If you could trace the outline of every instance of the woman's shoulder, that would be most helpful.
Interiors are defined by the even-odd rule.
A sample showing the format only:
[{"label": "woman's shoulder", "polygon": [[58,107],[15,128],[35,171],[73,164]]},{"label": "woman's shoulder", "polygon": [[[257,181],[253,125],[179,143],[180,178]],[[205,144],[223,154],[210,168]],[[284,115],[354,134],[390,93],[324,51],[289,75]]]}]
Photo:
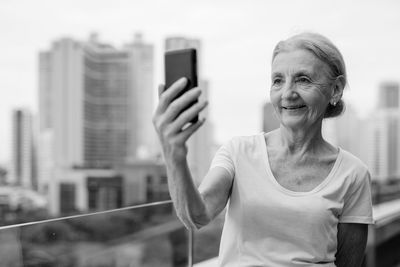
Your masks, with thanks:
[{"label": "woman's shoulder", "polygon": [[358,157],[352,153],[342,148],[340,148],[340,149],[342,156],[342,163],[341,161],[342,168],[346,170],[351,172],[353,177],[357,179],[370,179],[370,174],[368,166]]},{"label": "woman's shoulder", "polygon": [[242,144],[246,145],[251,144],[259,140],[259,138],[265,134],[266,133],[263,132],[259,133],[251,135],[239,135],[231,137],[226,143],[241,144]]},{"label": "woman's shoulder", "polygon": [[264,139],[264,132],[263,132],[251,135],[240,135],[232,137],[227,141],[223,145],[229,147],[232,149],[237,151],[239,150],[243,151],[244,150],[248,151],[250,148],[250,150],[255,149],[259,149],[262,144],[262,142]]},{"label": "woman's shoulder", "polygon": [[343,161],[344,161],[350,164],[355,167],[362,169],[368,169],[367,165],[358,157],[352,153],[340,147],[341,152],[343,157]]}]

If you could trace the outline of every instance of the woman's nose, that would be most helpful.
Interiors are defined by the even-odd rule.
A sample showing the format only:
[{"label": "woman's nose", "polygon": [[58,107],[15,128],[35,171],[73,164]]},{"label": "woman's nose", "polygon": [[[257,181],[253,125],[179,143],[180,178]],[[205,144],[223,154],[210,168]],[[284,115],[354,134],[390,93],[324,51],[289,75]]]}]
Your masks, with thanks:
[{"label": "woman's nose", "polygon": [[298,97],[298,95],[296,89],[292,83],[288,83],[284,85],[282,96],[283,99],[290,99]]}]

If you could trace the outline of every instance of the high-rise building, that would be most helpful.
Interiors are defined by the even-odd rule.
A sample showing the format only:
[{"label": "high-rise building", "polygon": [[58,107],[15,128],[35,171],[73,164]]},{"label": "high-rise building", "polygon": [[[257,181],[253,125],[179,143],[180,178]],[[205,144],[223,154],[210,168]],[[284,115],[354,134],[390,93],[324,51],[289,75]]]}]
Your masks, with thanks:
[{"label": "high-rise building", "polygon": [[[55,164],[54,163],[53,151],[54,146],[53,139],[53,133],[52,129],[46,129],[39,134],[37,140],[37,157],[38,167],[37,165],[38,189],[39,193],[47,196],[49,188],[49,183],[54,176],[54,168]],[[49,203],[51,200],[49,198]]]},{"label": "high-rise building", "polygon": [[363,154],[367,159],[367,163],[371,170],[373,177],[381,181],[384,181],[390,179],[400,179],[400,144],[399,140],[400,126],[399,88],[398,83],[390,82],[381,83],[379,90],[378,109],[373,112],[366,121],[363,133],[367,141]]},{"label": "high-rise building", "polygon": [[[389,121],[393,121],[393,119],[398,119],[398,115],[392,116],[385,110],[375,110],[366,121],[366,129],[365,133],[367,141],[365,151],[366,162],[370,169],[372,176],[379,181],[384,181],[396,175],[393,166],[389,167],[389,166],[394,164],[389,162],[397,159],[397,154],[393,149],[398,150],[395,140],[390,140],[390,125]],[[390,154],[396,158],[389,159]],[[395,146],[391,149],[390,148],[391,144]]]},{"label": "high-rise building", "polygon": [[[178,36],[174,37],[170,37],[165,40],[165,50],[167,51],[179,49],[195,48],[197,50],[197,54],[200,55],[202,54],[201,49],[201,43],[199,39],[183,37],[184,36]],[[199,66],[198,70],[200,70],[202,66]]]},{"label": "high-rise building", "polygon": [[33,137],[33,117],[30,111],[23,109],[18,109],[13,111],[12,116],[13,133],[12,134],[13,138],[12,147],[12,164],[10,178],[10,183],[15,185],[25,187],[23,188],[36,189],[35,159]]},{"label": "high-rise building", "polygon": [[399,102],[400,98],[399,91],[399,83],[395,82],[385,82],[380,85],[379,92],[379,97],[378,108],[382,109],[383,108],[399,108]]},{"label": "high-rise building", "polygon": [[[55,41],[50,49],[39,54],[39,123],[41,148],[40,157],[41,188],[49,193],[52,214],[57,215],[60,211],[69,212],[76,208],[82,210],[95,207],[110,208],[120,205],[120,201],[111,201],[109,206],[99,200],[101,204],[91,205],[84,196],[95,187],[88,187],[87,183],[99,185],[99,197],[104,196],[108,200],[113,193],[105,194],[100,192],[115,192],[115,185],[120,186],[120,179],[115,175],[117,166],[140,159],[152,158],[159,155],[155,131],[151,119],[154,107],[154,80],[153,45],[144,42],[140,34],[135,35],[133,41],[120,48],[101,42],[96,34],[91,34],[89,41],[77,41],[70,38],[65,38]],[[109,185],[111,190],[105,189]],[[65,203],[73,199],[71,203]]]},{"label": "high-rise building", "polygon": [[128,154],[130,158],[134,161],[137,159],[145,159],[152,158],[159,153],[159,149],[155,130],[152,121],[152,117],[154,109],[154,93],[156,89],[154,85],[154,49],[153,45],[145,43],[141,34],[136,34],[133,42],[125,47],[129,54],[129,71],[131,79],[130,83],[131,87],[129,98],[130,100],[128,116],[130,128],[129,135],[130,144]]},{"label": "high-rise building", "polygon": [[269,132],[275,129],[279,128],[279,121],[276,116],[275,113],[272,103],[268,102],[266,102],[263,107],[263,112],[262,116],[263,120],[263,124],[262,128],[264,132]]},{"label": "high-rise building", "polygon": [[[213,126],[209,119],[209,111],[210,105],[200,113],[200,118],[204,117],[208,119],[205,123],[188,141],[188,164],[195,182],[195,183],[199,184],[206,174],[212,159],[213,131]],[[209,99],[208,89],[209,87],[209,82],[202,78],[202,54],[201,43],[199,39],[196,39],[184,37],[170,37],[165,40],[165,50],[167,51],[179,49],[194,48],[197,50],[197,67],[199,80],[198,83],[202,93],[200,97],[201,100],[205,100]]]},{"label": "high-rise building", "polygon": [[99,167],[110,167],[138,157],[149,157],[155,155],[156,143],[155,132],[151,123],[154,91],[153,80],[153,46],[148,44],[144,43],[140,35],[136,35],[134,41],[121,49],[117,49],[107,44],[99,42],[96,35],[92,35],[88,42],[80,42],[66,38],[54,42],[52,48],[48,51],[40,54],[39,104],[40,122],[41,131],[49,128],[53,129],[54,151],[55,165],[66,167],[78,166]]}]

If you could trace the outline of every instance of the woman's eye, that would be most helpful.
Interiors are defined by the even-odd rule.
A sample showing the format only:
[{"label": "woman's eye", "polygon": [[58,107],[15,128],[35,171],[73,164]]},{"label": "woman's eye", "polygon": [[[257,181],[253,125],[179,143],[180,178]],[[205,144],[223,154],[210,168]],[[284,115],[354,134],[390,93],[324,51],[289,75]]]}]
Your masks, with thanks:
[{"label": "woman's eye", "polygon": [[282,79],[280,78],[276,78],[274,79],[273,80],[273,85],[278,85],[282,83]]},{"label": "woman's eye", "polygon": [[310,83],[311,82],[310,79],[309,79],[306,77],[299,77],[297,80],[297,82],[304,83]]}]

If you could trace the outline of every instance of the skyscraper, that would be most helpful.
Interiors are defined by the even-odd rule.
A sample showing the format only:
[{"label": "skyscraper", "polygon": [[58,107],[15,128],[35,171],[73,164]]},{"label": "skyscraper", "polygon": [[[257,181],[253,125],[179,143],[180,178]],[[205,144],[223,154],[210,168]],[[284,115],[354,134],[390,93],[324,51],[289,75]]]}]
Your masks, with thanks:
[{"label": "skyscraper", "polygon": [[36,188],[35,161],[34,153],[32,115],[30,111],[23,109],[18,109],[13,111],[12,116],[13,133],[12,134],[13,138],[12,147],[12,164],[10,178],[11,178],[9,182],[16,185],[31,189]]},{"label": "skyscraper", "polygon": [[395,82],[389,82],[389,81],[381,84],[379,90],[379,97],[378,108],[382,109],[383,108],[399,108],[399,96],[400,98],[399,91],[399,83]]},{"label": "skyscraper", "polygon": [[379,90],[378,107],[369,117],[366,124],[367,129],[363,133],[368,140],[368,149],[365,154],[367,158],[367,163],[369,166],[373,175],[379,180],[396,179],[400,179],[400,144],[399,140],[400,126],[399,88],[398,83],[390,82],[381,83]]},{"label": "skyscraper", "polygon": [[155,155],[155,133],[151,124],[154,91],[153,80],[153,46],[148,44],[144,43],[140,35],[136,35],[134,41],[121,49],[117,49],[107,44],[99,42],[96,35],[92,35],[88,42],[81,42],[66,38],[54,42],[51,50],[41,53],[39,58],[40,76],[39,87],[40,85],[39,99],[40,127],[41,131],[50,128],[54,131],[54,141],[55,165],[69,167],[75,166],[98,167],[110,167],[134,158],[150,156]]},{"label": "skyscraper", "polygon": [[[87,42],[77,41],[70,38],[65,38],[55,41],[50,49],[39,54],[39,104],[41,155],[40,170],[41,176],[41,188],[48,188],[50,208],[51,213],[56,215],[60,212],[72,212],[77,209],[86,210],[97,207],[118,207],[121,203],[118,193],[123,182],[116,169],[122,164],[140,159],[155,157],[157,153],[157,142],[151,118],[153,109],[153,98],[155,89],[153,83],[153,45],[145,43],[139,33],[135,35],[133,41],[118,49],[99,40],[97,34],[92,34]],[[91,181],[95,181],[96,187],[101,187],[101,192],[109,192],[105,194],[97,194]],[[113,201],[106,205],[107,200],[101,196]]]},{"label": "skyscraper", "polygon": [[[208,119],[205,123],[188,141],[188,164],[195,182],[198,185],[207,173],[212,156],[213,134],[213,126],[209,119],[209,111],[210,105],[200,113],[200,118],[204,117]],[[199,88],[203,91],[199,99],[209,99],[208,91],[209,85],[208,81],[202,78],[202,52],[200,40],[196,39],[183,37],[170,37],[165,40],[165,51],[180,49],[193,48],[197,50],[197,66],[199,81]]]},{"label": "skyscraper", "polygon": [[[165,50],[167,51],[179,49],[194,48],[197,50],[197,54],[199,55],[203,54],[201,52],[201,43],[199,39],[183,37],[184,36],[178,36],[174,37],[170,37],[165,40]],[[202,68],[199,66],[198,71]]]},{"label": "skyscraper", "polygon": [[132,43],[127,45],[126,48],[129,54],[129,68],[131,80],[131,87],[129,99],[130,103],[128,116],[129,120],[129,125],[131,126],[129,139],[130,143],[128,154],[131,159],[145,159],[153,157],[157,154],[159,149],[155,130],[152,124],[152,117],[154,109],[154,93],[156,89],[154,85],[154,49],[153,45],[145,43],[141,34],[136,34]]}]

